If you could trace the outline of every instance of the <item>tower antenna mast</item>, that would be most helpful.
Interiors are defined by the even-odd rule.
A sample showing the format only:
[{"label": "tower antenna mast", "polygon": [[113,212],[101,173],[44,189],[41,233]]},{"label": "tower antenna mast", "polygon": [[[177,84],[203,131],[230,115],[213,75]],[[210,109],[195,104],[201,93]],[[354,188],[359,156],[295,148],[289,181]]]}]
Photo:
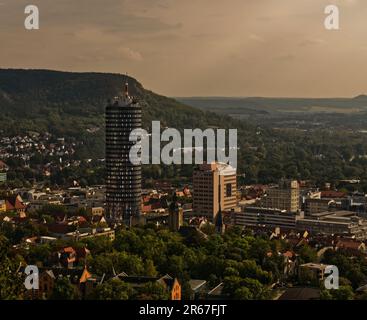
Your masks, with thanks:
[{"label": "tower antenna mast", "polygon": [[124,92],[124,96],[127,100],[129,97],[129,88],[128,77],[128,73],[126,73],[125,76],[125,85]]}]

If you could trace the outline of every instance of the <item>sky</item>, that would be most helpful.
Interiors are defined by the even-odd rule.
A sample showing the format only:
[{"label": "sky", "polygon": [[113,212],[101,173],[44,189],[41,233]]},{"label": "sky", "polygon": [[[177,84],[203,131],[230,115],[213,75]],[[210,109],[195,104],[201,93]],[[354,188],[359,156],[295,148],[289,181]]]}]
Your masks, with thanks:
[{"label": "sky", "polygon": [[[367,0],[108,0],[0,0],[0,68],[32,68],[82,72],[86,71],[128,73],[142,83],[144,87],[166,96],[241,96],[296,97],[352,97],[367,92]],[[340,30],[325,30],[325,7],[330,4],[337,5],[340,11]],[[40,14],[40,30],[25,30],[25,7],[30,4],[38,6]]]}]

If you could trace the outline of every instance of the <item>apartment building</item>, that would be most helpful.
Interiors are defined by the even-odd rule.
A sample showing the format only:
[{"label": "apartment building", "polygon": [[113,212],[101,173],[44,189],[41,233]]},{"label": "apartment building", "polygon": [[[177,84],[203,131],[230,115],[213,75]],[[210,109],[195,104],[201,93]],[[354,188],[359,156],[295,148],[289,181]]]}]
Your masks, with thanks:
[{"label": "apartment building", "polygon": [[335,204],[335,201],[328,199],[311,199],[311,198],[305,200],[305,215],[311,215],[317,213],[324,212],[328,211],[330,207],[334,204]]},{"label": "apartment building", "polygon": [[299,186],[298,181],[292,180],[281,180],[277,187],[269,188],[267,191],[265,196],[261,199],[260,203],[260,207],[284,210],[288,212],[298,212],[300,209],[300,190]]},{"label": "apartment building", "polygon": [[220,209],[223,211],[228,211],[236,207],[237,203],[237,183],[236,170],[229,165],[222,163],[212,163],[210,164],[204,164],[199,166],[193,173],[193,212],[198,215],[206,216],[214,222]]},{"label": "apartment building", "polygon": [[283,229],[296,229],[296,220],[299,214],[292,212],[288,212],[284,210],[268,208],[248,207],[242,207],[239,212],[232,211],[232,223],[239,226],[252,227],[263,227],[272,229],[276,227]]},{"label": "apartment building", "polygon": [[361,240],[367,239],[367,220],[362,218],[358,216],[353,212],[347,211],[336,211],[334,212],[325,212],[313,214],[309,216],[306,216],[296,221],[296,229],[303,231],[307,231],[312,234],[325,234],[330,235],[337,234],[355,238]]}]

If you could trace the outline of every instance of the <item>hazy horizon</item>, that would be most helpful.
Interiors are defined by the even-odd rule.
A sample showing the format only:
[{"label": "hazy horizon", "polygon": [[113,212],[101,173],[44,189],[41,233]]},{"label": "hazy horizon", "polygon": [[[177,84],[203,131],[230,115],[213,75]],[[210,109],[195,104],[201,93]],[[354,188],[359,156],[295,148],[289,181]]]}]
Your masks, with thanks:
[{"label": "hazy horizon", "polygon": [[[214,99],[257,99],[255,98],[264,99],[310,99],[308,100],[317,99],[353,99],[359,96],[367,96],[367,94],[363,93],[363,92],[355,96],[334,96],[316,97],[312,96],[308,97],[304,96],[268,96],[264,95],[260,96],[225,96],[215,95],[207,96],[203,95],[191,96],[192,95],[185,96],[166,96],[174,99],[191,99],[189,98],[198,99],[209,99],[207,98]],[[118,74],[124,76],[124,74],[120,73],[107,72],[99,71],[79,71],[65,70],[49,69],[27,68],[14,68],[8,67],[4,68],[0,66],[0,70],[14,70],[37,71],[46,71],[68,73],[89,73],[93,74],[94,73],[99,74],[97,73],[112,74]],[[148,90],[152,90],[151,88],[147,87],[138,79],[132,75],[127,75],[133,78],[142,84],[144,88]],[[162,93],[154,91],[157,94],[162,94]]]}]

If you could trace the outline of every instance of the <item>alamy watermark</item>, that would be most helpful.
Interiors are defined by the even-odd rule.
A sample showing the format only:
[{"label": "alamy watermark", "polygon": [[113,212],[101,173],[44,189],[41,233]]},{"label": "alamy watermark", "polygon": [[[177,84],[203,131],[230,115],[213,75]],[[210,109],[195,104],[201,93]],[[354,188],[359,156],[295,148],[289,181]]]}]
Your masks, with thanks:
[{"label": "alamy watermark", "polygon": [[[129,156],[130,162],[135,165],[146,164],[164,164],[168,165],[175,164],[198,164],[218,162],[227,163],[235,169],[237,168],[237,129],[228,129],[228,138],[225,129],[208,129],[204,130],[198,129],[183,129],[183,140],[179,130],[172,128],[168,128],[161,132],[161,128],[160,121],[153,121],[151,135],[145,129],[136,129],[131,132],[129,139],[131,142],[135,142],[134,146],[130,149]],[[161,149],[161,142],[167,143]],[[206,153],[206,159],[203,158]]]},{"label": "alamy watermark", "polygon": [[324,283],[325,289],[330,290],[334,289],[335,290],[339,289],[339,271],[337,267],[333,265],[327,265],[324,272],[327,276],[324,281]]},{"label": "alamy watermark", "polygon": [[27,290],[38,290],[39,288],[39,270],[37,266],[33,265],[28,265],[25,269],[26,279],[25,277],[24,285]]},{"label": "alamy watermark", "polygon": [[25,28],[28,30],[39,30],[39,10],[37,6],[33,5],[29,5],[25,7],[25,9],[24,13],[28,15],[25,20],[24,23]]},{"label": "alamy watermark", "polygon": [[338,30],[340,29],[339,20],[339,8],[335,5],[328,5],[327,7],[326,5],[324,12],[327,16],[324,21],[324,25],[327,30]]}]

